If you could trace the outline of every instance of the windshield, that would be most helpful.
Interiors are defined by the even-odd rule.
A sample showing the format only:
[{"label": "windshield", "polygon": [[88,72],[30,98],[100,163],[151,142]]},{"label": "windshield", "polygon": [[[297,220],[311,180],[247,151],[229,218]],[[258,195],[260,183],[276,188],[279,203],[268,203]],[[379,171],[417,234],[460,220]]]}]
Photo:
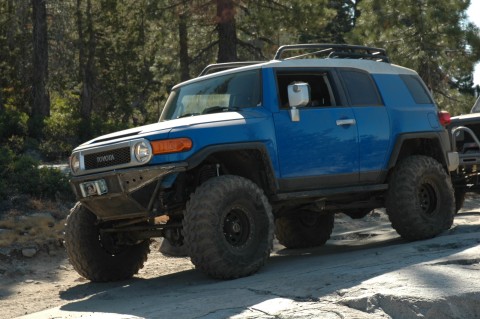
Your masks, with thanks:
[{"label": "windshield", "polygon": [[164,121],[183,117],[236,110],[243,108],[259,106],[261,102],[260,73],[260,69],[252,70],[225,75],[207,79],[179,87],[172,91],[161,114],[160,121]]}]

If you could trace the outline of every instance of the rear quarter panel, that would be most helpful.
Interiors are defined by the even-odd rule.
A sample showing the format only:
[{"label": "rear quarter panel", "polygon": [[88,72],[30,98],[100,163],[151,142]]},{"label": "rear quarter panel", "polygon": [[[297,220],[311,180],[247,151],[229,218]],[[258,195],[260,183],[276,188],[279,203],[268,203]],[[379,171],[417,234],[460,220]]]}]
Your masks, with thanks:
[{"label": "rear quarter panel", "polygon": [[[435,104],[417,104],[405,84],[399,76],[395,74],[374,74],[373,77],[378,87],[383,100],[386,107],[390,124],[390,143],[387,154],[391,155],[398,137],[405,133],[418,133],[435,131],[440,132],[445,130],[439,123],[437,114],[438,110]],[[389,157],[385,159],[384,168],[387,168]]]}]

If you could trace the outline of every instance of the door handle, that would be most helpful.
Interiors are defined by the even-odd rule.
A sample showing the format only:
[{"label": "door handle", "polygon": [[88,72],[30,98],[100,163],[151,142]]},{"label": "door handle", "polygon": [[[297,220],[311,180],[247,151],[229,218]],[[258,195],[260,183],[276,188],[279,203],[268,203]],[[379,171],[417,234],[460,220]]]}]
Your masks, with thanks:
[{"label": "door handle", "polygon": [[338,126],[351,125],[355,125],[356,123],[355,119],[339,119],[341,120],[336,120],[336,125]]}]

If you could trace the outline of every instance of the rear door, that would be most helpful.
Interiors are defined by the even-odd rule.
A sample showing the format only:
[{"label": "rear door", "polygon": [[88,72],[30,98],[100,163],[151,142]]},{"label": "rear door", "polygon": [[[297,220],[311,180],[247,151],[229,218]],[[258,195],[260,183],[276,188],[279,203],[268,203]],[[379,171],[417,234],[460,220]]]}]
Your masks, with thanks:
[{"label": "rear door", "polygon": [[386,174],[385,163],[389,151],[390,139],[390,123],[388,113],[374,80],[368,72],[362,70],[349,68],[337,69],[349,104],[352,108],[356,121],[356,126],[358,133],[359,165],[359,176],[361,184],[369,184],[382,182]]}]

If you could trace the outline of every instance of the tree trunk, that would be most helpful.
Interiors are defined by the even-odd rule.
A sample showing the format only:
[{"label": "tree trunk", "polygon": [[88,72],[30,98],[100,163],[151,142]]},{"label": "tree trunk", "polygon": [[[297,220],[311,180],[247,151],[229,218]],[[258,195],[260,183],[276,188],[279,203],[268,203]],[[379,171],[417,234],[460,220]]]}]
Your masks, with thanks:
[{"label": "tree trunk", "polygon": [[82,3],[82,0],[77,0],[76,5],[76,12],[78,40],[77,42],[78,50],[78,61],[79,65],[78,72],[78,81],[81,82],[83,81],[83,71],[85,51],[84,46],[85,48],[85,42],[83,30],[83,19],[81,7]]},{"label": "tree trunk", "polygon": [[[93,106],[93,99],[95,75],[94,72],[94,60],[96,45],[95,34],[94,34],[91,4],[91,0],[87,0],[86,8],[86,36],[83,31],[83,26],[81,10],[81,0],[77,0],[77,24],[79,36],[79,61],[80,73],[82,84],[82,89],[80,99],[80,108],[81,124],[79,136],[82,141],[86,140],[92,137],[91,122],[91,117]],[[88,40],[83,38],[88,35]]]},{"label": "tree trunk", "polygon": [[47,88],[48,76],[48,48],[47,23],[46,0],[31,0],[33,11],[32,19],[33,25],[33,60],[32,93],[33,97],[32,118],[34,126],[31,132],[32,136],[36,136],[41,133],[43,118],[50,115],[50,100]]},{"label": "tree trunk", "polygon": [[236,49],[237,41],[235,15],[236,14],[233,0],[217,0],[217,17],[216,17],[218,36],[219,40],[218,49],[217,63],[230,62],[237,61],[237,47]]},{"label": "tree trunk", "polygon": [[[4,48],[0,54],[0,58],[5,60],[5,63],[10,64],[10,55],[6,52],[13,52],[14,48],[11,38],[11,34],[10,29],[13,23],[9,23],[10,27],[6,25],[0,29],[0,30],[5,37],[5,41],[7,45],[7,48]],[[0,115],[5,109],[4,103],[3,92],[4,88],[8,85],[8,83],[12,81],[11,70],[10,70],[13,66],[11,65],[8,69],[2,67],[2,70],[8,70],[8,74],[4,74],[0,80]],[[7,0],[6,5],[6,16],[1,19],[2,24],[9,20],[13,16],[12,11],[13,13],[13,7],[12,0]]]},{"label": "tree trunk", "polygon": [[179,51],[180,59],[180,63],[181,81],[185,81],[190,79],[189,65],[188,44],[188,35],[187,22],[188,16],[185,10],[179,14],[179,20],[178,24],[179,32],[179,43],[180,47]]}]

